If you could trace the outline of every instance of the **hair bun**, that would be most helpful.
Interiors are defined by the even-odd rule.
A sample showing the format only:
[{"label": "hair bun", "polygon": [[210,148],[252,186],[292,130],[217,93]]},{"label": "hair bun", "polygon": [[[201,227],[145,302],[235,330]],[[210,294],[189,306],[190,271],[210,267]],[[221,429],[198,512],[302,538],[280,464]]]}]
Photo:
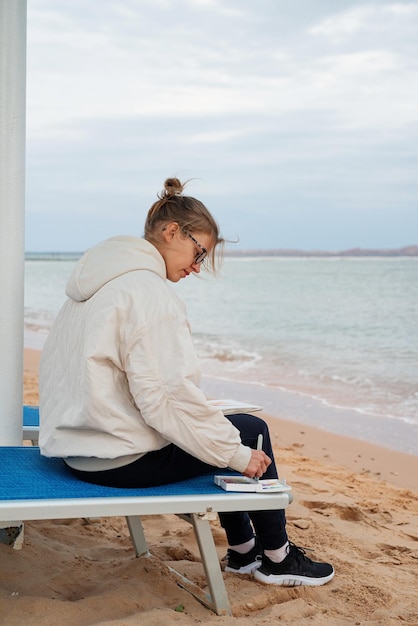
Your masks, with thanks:
[{"label": "hair bun", "polygon": [[180,181],[178,178],[167,178],[164,184],[165,194],[168,196],[177,195],[181,195],[183,191],[184,187],[184,186]]}]

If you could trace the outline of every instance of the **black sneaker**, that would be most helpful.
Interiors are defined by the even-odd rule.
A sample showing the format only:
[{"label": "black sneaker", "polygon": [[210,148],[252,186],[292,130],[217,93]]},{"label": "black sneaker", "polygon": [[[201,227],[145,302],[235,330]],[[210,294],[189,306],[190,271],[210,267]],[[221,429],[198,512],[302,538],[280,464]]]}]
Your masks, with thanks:
[{"label": "black sneaker", "polygon": [[332,565],[327,563],[314,562],[307,557],[304,550],[289,542],[288,554],[282,562],[278,563],[273,562],[265,555],[263,555],[261,567],[254,574],[255,579],[262,583],[286,586],[298,586],[302,585],[313,586],[320,586],[330,581],[334,576],[334,570]]},{"label": "black sneaker", "polygon": [[231,572],[237,574],[251,574],[261,566],[262,552],[256,540],[255,546],[248,552],[244,554],[241,554],[231,549],[228,549],[227,554],[227,562],[225,566],[225,572]]}]

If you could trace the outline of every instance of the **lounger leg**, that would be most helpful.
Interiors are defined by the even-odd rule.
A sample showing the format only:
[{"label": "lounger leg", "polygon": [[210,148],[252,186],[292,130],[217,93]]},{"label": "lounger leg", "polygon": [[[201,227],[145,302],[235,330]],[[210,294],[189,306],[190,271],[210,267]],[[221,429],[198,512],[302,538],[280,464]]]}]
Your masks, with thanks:
[{"label": "lounger leg", "polygon": [[193,526],[200,552],[213,606],[213,610],[219,615],[231,615],[231,610],[220,565],[209,521],[203,515],[195,514],[188,515],[190,522]]},{"label": "lounger leg", "polygon": [[[197,599],[220,615],[232,615],[219,561],[209,521],[205,515],[200,514],[178,515],[193,525],[209,589],[209,594],[205,594],[186,578],[170,567],[170,571],[175,575],[178,583],[193,594]],[[136,516],[127,516],[126,518],[132,542],[137,556],[150,556],[140,517]]]},{"label": "lounger leg", "polygon": [[150,555],[148,548],[147,542],[145,537],[141,520],[139,516],[126,516],[126,519],[130,535],[137,557]]}]

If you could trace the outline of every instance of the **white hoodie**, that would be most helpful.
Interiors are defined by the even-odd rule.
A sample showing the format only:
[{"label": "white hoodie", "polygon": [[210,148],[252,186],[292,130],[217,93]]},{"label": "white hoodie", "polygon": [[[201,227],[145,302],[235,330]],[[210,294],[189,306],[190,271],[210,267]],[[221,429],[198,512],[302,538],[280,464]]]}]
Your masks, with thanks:
[{"label": "white hoodie", "polygon": [[205,462],[220,468],[227,467],[243,472],[250,461],[251,450],[240,443],[239,432],[222,413],[209,405],[199,387],[200,370],[192,343],[184,305],[167,282],[165,263],[157,249],[147,241],[138,237],[118,236],[103,242],[88,251],[75,266],[66,288],[67,300],[59,313],[42,352],[40,371],[40,430],[39,443],[42,455],[66,458],[69,464],[80,469],[96,470],[125,465],[149,451],[156,450],[173,443]]}]

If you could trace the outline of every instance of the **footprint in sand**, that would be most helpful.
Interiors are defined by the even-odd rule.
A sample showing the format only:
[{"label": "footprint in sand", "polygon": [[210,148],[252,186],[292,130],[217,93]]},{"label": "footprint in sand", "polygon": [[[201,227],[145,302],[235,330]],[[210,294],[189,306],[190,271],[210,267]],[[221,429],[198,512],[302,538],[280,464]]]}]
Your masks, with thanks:
[{"label": "footprint in sand", "polygon": [[356,505],[345,505],[320,501],[303,501],[301,504],[307,508],[322,515],[331,516],[337,515],[340,519],[348,521],[361,521],[365,519],[365,517],[361,510]]}]

